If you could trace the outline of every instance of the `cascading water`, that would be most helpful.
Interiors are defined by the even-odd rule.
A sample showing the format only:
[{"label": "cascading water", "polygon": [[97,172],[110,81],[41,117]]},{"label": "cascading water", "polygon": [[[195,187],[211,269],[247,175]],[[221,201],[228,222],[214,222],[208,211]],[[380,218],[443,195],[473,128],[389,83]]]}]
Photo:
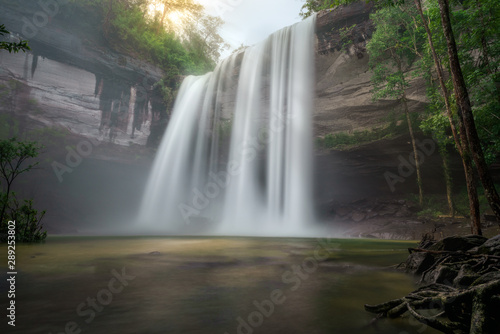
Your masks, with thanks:
[{"label": "cascading water", "polygon": [[271,235],[282,236],[303,235],[313,219],[312,206],[312,128],[315,16],[277,32],[266,40],[221,62],[213,72],[203,76],[186,78],[181,86],[167,130],[159,149],[146,190],[139,216],[142,228],[149,228],[152,232],[189,233],[208,233],[224,235]]}]

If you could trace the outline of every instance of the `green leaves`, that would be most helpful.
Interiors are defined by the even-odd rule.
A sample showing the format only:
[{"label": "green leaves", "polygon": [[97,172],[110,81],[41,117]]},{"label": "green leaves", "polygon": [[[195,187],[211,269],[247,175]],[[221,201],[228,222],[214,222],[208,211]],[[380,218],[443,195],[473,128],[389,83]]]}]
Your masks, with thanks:
[{"label": "green leaves", "polygon": [[28,142],[18,141],[14,138],[6,140],[0,140],[0,176],[2,188],[0,192],[0,236],[7,233],[7,222],[10,220],[16,221],[16,240],[19,242],[35,242],[44,240],[46,236],[46,232],[42,232],[42,226],[40,222],[46,211],[40,213],[32,207],[32,200],[26,200],[22,203],[19,202],[15,194],[12,190],[13,183],[18,176],[34,168],[39,162],[27,163],[28,160],[37,156],[41,147],[34,142]]},{"label": "green leaves", "polygon": [[419,26],[415,24],[412,15],[414,11],[410,6],[404,7],[389,7],[381,9],[370,16],[374,22],[376,29],[372,37],[367,46],[370,59],[369,65],[373,72],[372,81],[374,85],[373,95],[374,99],[390,98],[395,99],[402,99],[405,90],[409,87],[407,76],[410,74],[410,71],[422,49],[423,40],[421,30]]},{"label": "green leaves", "polygon": [[[27,52],[25,51],[31,50],[26,40],[22,40],[18,42],[12,42],[0,41],[0,49],[6,50],[10,53],[15,52],[13,53],[17,53],[20,51]],[[0,24],[0,36],[9,35],[10,35],[10,33],[6,28],[4,24]]]},{"label": "green leaves", "polygon": [[9,186],[19,174],[29,171],[38,164],[38,162],[26,165],[24,163],[27,159],[36,157],[40,149],[40,146],[33,142],[20,142],[16,140],[16,138],[5,140],[0,140],[0,175]]}]

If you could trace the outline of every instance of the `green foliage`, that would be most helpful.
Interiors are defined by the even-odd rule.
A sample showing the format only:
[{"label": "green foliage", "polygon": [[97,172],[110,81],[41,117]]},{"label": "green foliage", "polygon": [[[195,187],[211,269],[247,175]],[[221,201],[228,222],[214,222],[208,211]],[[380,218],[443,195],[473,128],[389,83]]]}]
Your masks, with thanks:
[{"label": "green foliage", "polygon": [[[13,192],[9,207],[9,211],[5,219],[0,226],[0,237],[7,234],[8,230],[8,221],[16,221],[15,232],[15,239],[17,243],[23,242],[28,243],[41,242],[45,240],[47,236],[47,232],[43,231],[43,227],[41,221],[47,211],[38,212],[33,206],[32,200],[24,200],[24,203],[20,204],[17,200]],[[1,203],[4,199],[2,195],[0,202]]]},{"label": "green foliage", "polygon": [[335,6],[348,4],[353,2],[360,1],[358,0],[306,0],[304,4],[301,9],[300,16],[305,19],[313,14],[325,9],[334,8]]},{"label": "green foliage", "polygon": [[[457,41],[461,67],[465,78],[469,95],[472,105],[476,126],[487,162],[491,163],[498,158],[500,150],[500,119],[499,80],[500,42],[498,38],[500,34],[500,2],[487,0],[472,0],[463,2],[462,6],[455,7],[451,14],[454,33]],[[441,146],[445,146],[453,142],[450,132],[449,121],[446,121],[444,100],[436,78],[433,61],[430,54],[429,47],[426,43],[426,49],[423,53],[422,66],[420,74],[426,79],[427,96],[430,102],[426,118],[422,124],[422,130],[432,135]],[[436,52],[446,72],[449,67],[447,47],[442,31],[440,14],[437,1],[427,1],[425,14],[430,27]],[[453,116],[457,120],[455,97],[451,94],[451,100]],[[450,76],[447,76],[446,86],[449,92],[454,92]]]},{"label": "green foliage", "polygon": [[348,27],[344,27],[339,29],[339,32],[341,40],[340,42],[341,44],[341,50],[344,51],[346,50],[348,45],[352,44],[354,42],[353,35],[353,31],[356,26],[356,24],[351,25],[353,26]]},{"label": "green foliage", "polygon": [[[449,210],[447,200],[444,196],[435,194],[429,194],[424,196],[422,204],[419,211],[417,212],[417,216],[421,218],[437,218],[441,215],[448,214]],[[412,203],[417,206],[419,202],[419,196],[415,194],[407,194],[407,201]]]},{"label": "green foliage", "polygon": [[[85,0],[79,1],[73,0],[71,12],[76,12],[86,16],[99,16],[102,23],[100,29],[109,44],[118,51],[127,53],[154,63],[164,70],[168,79],[181,74],[191,74],[196,75],[204,73],[213,69],[218,58],[223,44],[218,33],[222,21],[218,18],[211,17],[206,15],[202,17],[203,7],[191,1],[161,1],[168,9],[164,12],[150,12],[151,1],[146,0],[128,1],[94,0]],[[182,19],[184,30],[174,29],[168,18],[168,14],[174,12],[180,13],[188,19]],[[201,23],[193,24],[196,18],[200,18]],[[201,47],[200,38],[206,43]]]},{"label": "green foliage", "polygon": [[12,190],[12,186],[14,182],[20,175],[33,169],[38,163],[29,163],[28,161],[37,156],[41,147],[34,142],[28,142],[18,141],[14,138],[0,141],[0,178],[2,187],[0,193],[0,235],[7,235],[7,222],[10,220],[16,220],[16,240],[19,242],[31,242],[44,240],[46,236],[46,232],[42,232],[42,228],[41,221],[46,211],[39,213],[33,208],[31,200],[26,200],[21,204]]},{"label": "green foliage", "polygon": [[[460,215],[468,217],[470,210],[468,195],[467,191],[464,187],[456,194],[454,199],[456,212]],[[484,212],[489,209],[489,204],[487,199],[484,193],[484,188],[480,186],[478,188],[478,196],[479,202],[480,212]],[[500,189],[499,185],[495,185],[497,189]]]},{"label": "green foliage", "polygon": [[330,8],[333,4],[333,1],[329,0],[307,0],[304,4],[301,9],[301,11],[299,14],[302,18],[306,18],[317,12],[321,10]]},{"label": "green foliage", "polygon": [[333,149],[345,149],[346,147],[363,144],[391,137],[401,132],[400,128],[392,123],[388,127],[375,129],[371,131],[367,130],[361,131],[355,131],[351,134],[342,132],[333,134],[328,134],[321,138],[320,137],[316,138],[316,145],[318,148]]},{"label": "green foliage", "polygon": [[483,0],[466,0],[462,6],[453,12],[452,23],[457,40],[460,60],[469,95],[472,105],[478,133],[481,139],[486,160],[491,163],[499,156],[500,148],[500,40],[500,5],[499,1]]},{"label": "green foliage", "polygon": [[217,63],[221,56],[221,52],[230,47],[218,33],[218,30],[223,26],[224,22],[221,18],[208,15],[204,15],[194,22],[185,29],[188,37],[184,44],[187,50],[189,50],[192,56],[198,59],[203,59],[207,58],[213,62],[213,64]]},{"label": "green foliage", "polygon": [[[0,50],[6,50],[10,53],[14,52],[15,53],[19,53],[17,52],[21,51],[25,52],[32,49],[28,46],[28,41],[24,40],[20,40],[19,42],[14,42],[0,41]],[[0,24],[0,37],[2,37],[6,35],[10,35],[10,31],[7,30],[4,24]]]},{"label": "green foliage", "polygon": [[367,49],[370,56],[370,61],[369,65],[373,72],[372,81],[374,85],[374,99],[380,99],[388,97],[394,99],[402,99],[405,91],[409,86],[408,82],[409,72],[420,54],[422,48],[423,40],[422,28],[414,23],[413,17],[415,17],[414,9],[410,6],[403,7],[388,7],[379,10],[371,16],[376,28],[372,38],[367,45]]},{"label": "green foliage", "polygon": [[[347,5],[361,0],[306,0],[304,4],[301,9],[300,16],[305,19],[313,14],[325,9],[335,8],[336,6],[343,5]],[[398,6],[405,4],[405,0],[363,0],[366,2],[373,2],[378,8],[382,8]]]},{"label": "green foliage", "polygon": [[[438,218],[438,216],[450,214],[447,200],[445,196],[435,194],[425,196],[424,199],[423,204],[417,214],[419,217],[426,218]],[[468,195],[466,188],[464,187],[459,191],[454,193],[453,200],[455,208],[455,213],[460,216],[469,217],[470,209]],[[480,211],[485,212],[489,207],[488,200],[484,194],[484,190],[482,187],[478,187],[478,192]],[[418,203],[418,196],[414,194],[410,194],[406,197],[409,202]],[[496,185],[497,189],[500,189],[499,185]]]}]

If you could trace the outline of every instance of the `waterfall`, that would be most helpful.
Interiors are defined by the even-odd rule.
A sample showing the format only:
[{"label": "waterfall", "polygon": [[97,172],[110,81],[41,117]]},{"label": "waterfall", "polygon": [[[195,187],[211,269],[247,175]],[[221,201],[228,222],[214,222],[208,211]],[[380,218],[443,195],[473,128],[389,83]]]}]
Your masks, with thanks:
[{"label": "waterfall", "polygon": [[213,72],[199,77],[187,77],[180,88],[168,127],[161,144],[147,185],[139,215],[140,227],[156,232],[181,233],[209,233],[221,235],[270,235],[283,236],[302,235],[313,219],[312,202],[312,119],[314,80],[314,42],[315,16],[274,33],[266,40],[238,54],[234,54],[219,64]]}]

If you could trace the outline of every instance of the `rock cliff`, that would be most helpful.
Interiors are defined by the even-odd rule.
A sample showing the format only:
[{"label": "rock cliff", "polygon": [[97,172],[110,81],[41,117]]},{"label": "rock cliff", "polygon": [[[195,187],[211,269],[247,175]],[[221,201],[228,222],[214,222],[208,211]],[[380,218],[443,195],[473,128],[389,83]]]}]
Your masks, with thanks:
[{"label": "rock cliff", "polygon": [[[370,80],[372,74],[368,66],[369,57],[366,51],[366,44],[375,29],[369,17],[374,8],[372,3],[358,2],[348,6],[339,6],[332,10],[328,10],[318,13],[317,24],[317,34],[316,85],[317,95],[315,115],[316,135],[322,136],[328,133],[344,132],[351,133],[355,131],[375,129],[388,123],[387,116],[392,112],[398,112],[400,108],[399,104],[392,100],[373,101],[371,92],[372,87]],[[417,78],[410,82],[411,87],[408,95],[410,111],[423,111],[426,103],[425,88],[422,79]]]},{"label": "rock cliff", "polygon": [[[120,218],[114,223],[127,225],[137,210],[153,156],[145,147],[148,143],[154,146],[161,137],[167,122],[169,111],[152,87],[163,75],[161,69],[110,49],[86,18],[71,18],[63,14],[61,9],[65,1],[55,1],[59,7],[43,7],[46,2],[1,0],[0,21],[13,31],[12,40],[20,37],[29,39],[33,52],[19,55],[0,53],[0,116],[4,124],[0,131],[8,131],[7,135],[23,134],[36,130],[46,134],[48,129],[54,129],[40,170],[29,179],[30,196],[48,212],[46,221],[51,232],[74,233],[83,226],[87,228],[97,227],[103,219]],[[390,100],[372,102],[370,75],[366,44],[375,29],[369,18],[374,6],[361,2],[319,13],[317,20],[316,88],[317,96],[314,117],[315,136],[320,137],[334,133],[376,129],[388,125],[388,114],[399,112],[400,105]],[[410,173],[392,189],[385,176],[386,171],[397,175],[412,151],[408,136],[403,135],[343,150],[318,150],[316,156],[316,202],[322,214],[328,221],[342,216],[335,211],[365,198],[387,197],[390,202],[416,190],[415,175]],[[441,160],[437,150],[429,150],[422,169],[425,192],[444,192],[444,181],[440,166]],[[426,104],[423,82],[417,78],[412,81],[409,96],[410,111],[423,112]],[[92,151],[77,164],[70,155],[91,138]],[[357,207],[351,210],[361,222],[369,219],[369,209]],[[55,162],[68,167],[70,171],[59,175],[53,167]],[[454,177],[461,178],[462,172],[459,163],[455,163]],[[108,181],[119,186],[111,188]]]},{"label": "rock cliff", "polygon": [[[63,14],[63,1],[58,7],[43,6],[44,2],[23,1],[15,2],[2,0],[3,8],[0,18],[13,33],[12,37],[21,36],[29,39],[33,51],[22,56],[0,53],[0,83],[4,92],[1,97],[3,111],[22,115],[46,127],[61,127],[73,133],[122,145],[157,143],[164,129],[168,117],[167,106],[162,104],[161,97],[152,90],[153,84],[162,78],[162,71],[150,64],[116,52],[109,48],[96,29],[90,29],[84,25],[84,19],[76,17],[72,20]],[[351,132],[381,127],[387,123],[387,115],[398,110],[398,104],[390,100],[376,102],[372,101],[368,56],[365,48],[374,28],[368,16],[373,10],[373,5],[360,2],[319,13],[317,20],[317,36],[316,85],[317,95],[314,123],[317,136],[339,132]],[[423,110],[425,103],[425,93],[422,82],[415,79],[409,95],[411,110]],[[20,101],[29,101],[28,110],[26,104]]]},{"label": "rock cliff", "polygon": [[[75,134],[123,145],[139,144],[144,146],[149,141],[157,141],[159,134],[154,130],[165,117],[166,107],[161,101],[161,97],[152,89],[154,83],[161,79],[163,74],[160,69],[148,63],[111,50],[97,30],[88,27],[90,18],[80,17],[74,13],[70,16],[65,10],[66,1],[13,1],[1,0],[0,20],[12,32],[10,38],[14,40],[19,38],[28,39],[32,52],[21,55],[9,54],[5,52],[0,53],[0,82],[2,89],[2,111],[14,115],[27,117],[36,124],[46,127],[63,128]],[[30,108],[26,109],[20,101],[30,101]]]}]

